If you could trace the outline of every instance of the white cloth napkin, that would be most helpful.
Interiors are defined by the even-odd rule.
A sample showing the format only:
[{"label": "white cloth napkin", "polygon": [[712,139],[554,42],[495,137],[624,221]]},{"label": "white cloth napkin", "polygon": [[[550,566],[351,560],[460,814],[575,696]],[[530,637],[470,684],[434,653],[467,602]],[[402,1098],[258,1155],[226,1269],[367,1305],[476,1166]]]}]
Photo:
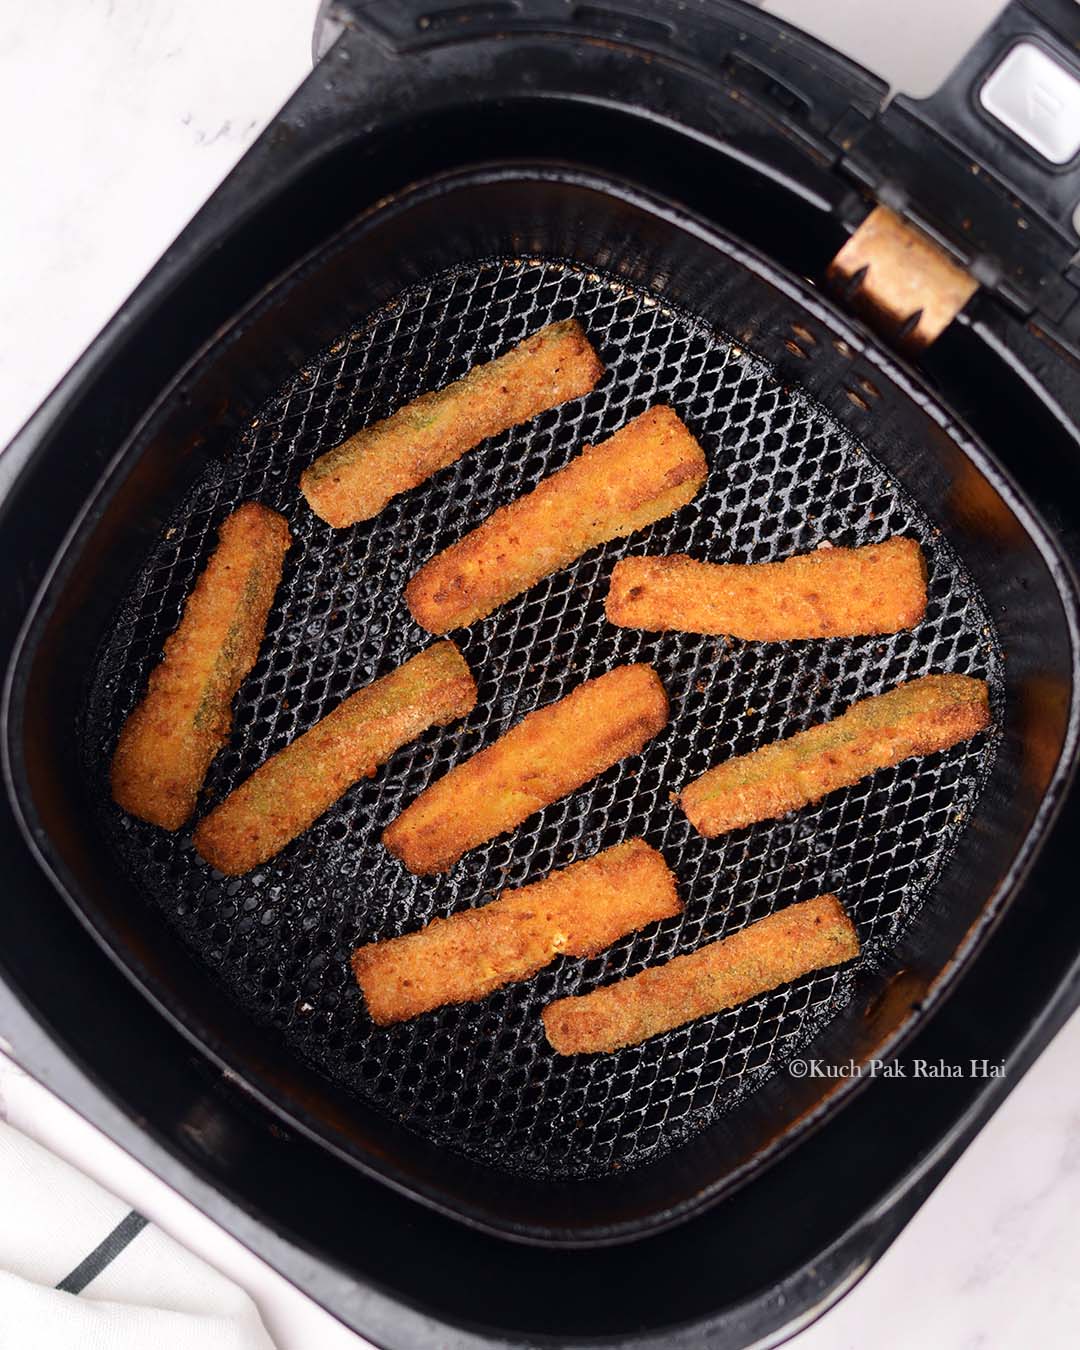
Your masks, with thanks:
[{"label": "white cloth napkin", "polygon": [[88,1178],[0,1120],[0,1346],[5,1350],[222,1350],[274,1350],[253,1303],[244,1292]]}]

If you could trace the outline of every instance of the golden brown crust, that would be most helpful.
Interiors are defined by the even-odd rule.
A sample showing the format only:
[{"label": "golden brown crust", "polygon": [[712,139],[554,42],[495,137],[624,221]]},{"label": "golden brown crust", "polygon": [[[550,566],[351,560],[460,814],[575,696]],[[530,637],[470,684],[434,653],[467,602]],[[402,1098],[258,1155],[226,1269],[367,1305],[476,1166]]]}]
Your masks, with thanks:
[{"label": "golden brown crust", "polygon": [[150,676],[146,692],[123,726],[110,768],[113,799],[128,813],[170,830],[178,829],[190,816],[211,761],[228,738],[232,720],[231,705],[240,685],[254,665],[291,537],[284,518],[256,502],[242,504],[222,523],[216,548],[188,598],[179,625],[165,643],[163,659]]},{"label": "golden brown crust", "polygon": [[588,447],[570,463],[541,482],[533,491],[502,507],[471,532],[429,561],[409,582],[404,594],[416,622],[435,634],[471,624],[600,543],[624,536],[681,508],[695,496],[707,477],[707,465],[701,447],[671,408],[657,405],[629,422],[605,442]]},{"label": "golden brown crust", "polygon": [[194,847],[206,861],[228,875],[238,875],[267,860],[314,823],[352,784],[372,775],[394,752],[429,728],[466,715],[476,704],[476,686],[468,667],[453,642],[443,641],[414,656],[394,671],[349,696],[323,719],[262,765],[203,819],[194,832]]},{"label": "golden brown crust", "polygon": [[814,803],[836,789],[853,784],[874,771],[911,757],[934,753],[973,736],[991,724],[986,682],[959,674],[927,675],[856,703],[836,719],[714,767],[684,789],[678,801],[697,831],[710,837]]},{"label": "golden brown crust", "polygon": [[375,516],[395,495],[415,487],[486,439],[533,418],[536,414],[591,391],[604,369],[578,321],[570,319],[544,327],[495,360],[474,367],[460,380],[421,396],[387,418],[361,429],[340,445],[320,456],[301,476],[300,487],[314,512],[336,528]]},{"label": "golden brown crust", "polygon": [[674,878],[660,854],[640,839],[631,839],[523,888],[507,892],[485,906],[433,921],[419,932],[362,947],[353,954],[352,965],[373,1019],[379,1026],[401,1021],[442,1005],[478,1000],[511,982],[527,979],[560,955],[593,956],[625,934],[681,911]]},{"label": "golden brown crust", "polygon": [[541,1012],[547,1038],[556,1052],[564,1055],[613,1051],[736,1005],[808,973],[852,959],[859,954],[858,935],[835,895],[828,894],[788,907],[699,950],[590,993],[553,1002]]},{"label": "golden brown crust", "polygon": [[635,753],[667,723],[668,703],[663,686],[651,666],[625,665],[584,683],[558,702],[530,713],[504,735],[425,789],[383,832],[382,843],[414,873],[424,874],[446,870],[470,849],[516,826],[540,809],[581,786],[624,757]]},{"label": "golden brown crust", "polygon": [[913,626],[922,620],[926,606],[926,568],[918,542],[897,536],[883,543],[852,549],[829,547],[774,563],[741,565],[700,562],[685,555],[626,558],[615,565],[606,601],[607,619],[615,625],[657,631],[675,630],[705,634],[721,634],[754,641],[780,641],[893,633]]}]

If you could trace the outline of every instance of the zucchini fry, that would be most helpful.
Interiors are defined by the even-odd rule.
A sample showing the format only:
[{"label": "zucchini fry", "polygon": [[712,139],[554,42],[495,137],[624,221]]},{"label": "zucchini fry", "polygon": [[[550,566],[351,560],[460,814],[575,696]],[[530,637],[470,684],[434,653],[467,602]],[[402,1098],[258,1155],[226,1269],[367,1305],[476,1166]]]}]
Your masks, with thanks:
[{"label": "zucchini fry", "polygon": [[543,1009],[542,1018],[549,1043],[561,1055],[613,1051],[739,1004],[808,973],[852,959],[859,954],[858,935],[835,895],[827,894],[780,910],[732,935],[586,995],[557,1000]]},{"label": "zucchini fry", "polygon": [[468,850],[515,827],[542,808],[582,786],[621,759],[636,752],[668,722],[668,701],[660,679],[648,664],[620,666],[581,685],[559,701],[528,714],[498,740],[455,767],[421,793],[383,832],[382,843],[413,873],[424,874],[448,870]]},{"label": "zucchini fry", "polygon": [[341,527],[376,516],[393,497],[418,485],[483,441],[562,403],[590,392],[604,370],[579,323],[571,319],[544,327],[495,360],[473,367],[464,377],[438,390],[426,393],[388,417],[356,432],[341,444],[320,456],[301,476],[300,487],[313,511],[332,526]]},{"label": "zucchini fry", "polygon": [[445,724],[468,713],[476,704],[476,687],[466,663],[452,641],[442,641],[415,656],[394,671],[349,696],[318,723],[264,763],[200,822],[194,833],[194,846],[201,857],[226,875],[240,875],[273,856],[314,823],[351,785],[369,776],[395,752],[431,726]]},{"label": "zucchini fry", "polygon": [[692,824],[703,836],[713,836],[817,802],[836,789],[852,785],[878,769],[948,748],[989,727],[990,719],[986,682],[959,674],[927,675],[900,685],[885,693],[856,702],[836,719],[713,767],[683,790],[678,801]]},{"label": "zucchini fry", "polygon": [[657,631],[675,630],[704,634],[721,634],[752,641],[781,641],[894,633],[920,623],[926,608],[926,568],[918,542],[897,536],[883,543],[850,549],[829,546],[779,562],[742,565],[700,562],[685,555],[627,558],[615,564],[606,601],[607,619],[615,625]]},{"label": "zucchini fry", "polygon": [[674,878],[660,854],[637,837],[571,865],[519,890],[507,891],[490,904],[435,920],[416,933],[361,947],[352,956],[352,966],[373,1019],[379,1026],[405,1020],[445,1004],[475,1001],[512,982],[527,979],[560,955],[593,956],[625,934],[681,911]]},{"label": "zucchini fry", "polygon": [[631,533],[685,506],[704,484],[708,468],[700,446],[670,407],[656,406],[636,417],[603,443],[590,447],[523,497],[495,511],[485,522],[428,562],[410,581],[404,593],[411,613],[420,625],[437,635],[475,622],[549,575],[567,566],[593,546]]},{"label": "zucchini fry", "polygon": [[217,546],[187,600],[180,623],[164,645],[163,659],[150,676],[146,693],[124,723],[111,764],[111,791],[116,804],[129,813],[168,830],[177,830],[191,815],[211,761],[227,740],[232,722],[231,704],[241,684],[255,662],[291,538],[284,518],[258,503],[248,502],[236,509],[220,526]]}]

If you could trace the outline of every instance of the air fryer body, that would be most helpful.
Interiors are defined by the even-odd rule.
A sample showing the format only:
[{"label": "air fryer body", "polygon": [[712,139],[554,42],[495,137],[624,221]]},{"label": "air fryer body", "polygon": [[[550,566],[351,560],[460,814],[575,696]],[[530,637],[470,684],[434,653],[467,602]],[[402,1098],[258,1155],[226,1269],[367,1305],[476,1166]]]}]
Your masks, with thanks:
[{"label": "air fryer body", "polygon": [[[844,117],[870,117],[884,92],[867,76],[801,38],[802,91],[761,81],[764,59],[794,60],[771,20],[727,6],[711,11],[714,50],[675,60],[672,31],[623,17],[612,31],[559,32],[561,13],[516,26],[497,17],[416,26],[408,6],[372,16],[359,9],[316,71],[8,450],[0,542],[10,584],[0,616],[8,675],[3,742],[9,798],[1,839],[12,899],[0,921],[5,997],[18,1003],[16,1051],[86,1113],[357,1330],[384,1344],[751,1344],[817,1309],[866,1270],[1075,1004],[1080,925],[1067,905],[1066,843],[1078,813],[1070,788],[1076,745],[1077,388],[1071,360],[1038,329],[984,292],[913,370],[813,285],[868,204],[821,147]],[[1005,1078],[921,1084],[879,1078],[837,1095],[772,1079],[755,1097],[757,1120],[725,1123],[620,1180],[549,1184],[501,1175],[384,1119],[283,1053],[272,1029],[253,1024],[119,874],[88,820],[75,727],[89,669],[123,587],[175,505],[277,387],[315,351],[416,281],[462,262],[505,256],[553,257],[605,270],[717,326],[813,400],[927,502],[990,606],[1006,654],[1005,723],[994,776],[939,882],[934,918],[917,923],[829,1030],[824,1057],[891,1055],[1005,1061]]]}]

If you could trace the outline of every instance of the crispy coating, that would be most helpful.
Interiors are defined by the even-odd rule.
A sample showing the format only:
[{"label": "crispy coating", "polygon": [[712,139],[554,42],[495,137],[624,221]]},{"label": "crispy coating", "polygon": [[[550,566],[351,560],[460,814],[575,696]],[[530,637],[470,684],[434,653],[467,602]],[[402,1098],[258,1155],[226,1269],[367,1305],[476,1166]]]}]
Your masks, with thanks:
[{"label": "crispy coating", "polygon": [[468,850],[518,825],[539,810],[583,785],[623,758],[639,751],[668,721],[668,699],[658,676],[649,665],[620,666],[577,687],[563,699],[530,713],[496,741],[426,788],[383,832],[382,842],[411,872],[423,874],[447,870]]},{"label": "crispy coating", "polygon": [[880,768],[945,749],[987,728],[990,722],[987,685],[981,680],[958,674],[924,676],[853,704],[838,718],[714,767],[684,789],[678,801],[695,828],[708,838],[816,802],[838,788],[849,786]]},{"label": "crispy coating", "polygon": [[586,447],[582,453],[527,494],[496,511],[478,527],[429,561],[410,581],[404,594],[414,619],[429,631],[439,634],[471,624],[600,543],[632,533],[686,505],[703,485],[708,472],[703,450],[675,413],[667,406],[657,406],[634,418],[604,443]]},{"label": "crispy coating", "polygon": [[310,826],[353,784],[372,775],[393,753],[433,725],[443,725],[468,713],[476,704],[476,686],[468,667],[453,642],[443,641],[412,657],[396,670],[352,694],[314,726],[268,760],[200,822],[193,835],[196,850],[208,863],[229,875],[239,875],[271,857]]},{"label": "crispy coating", "polygon": [[401,1021],[442,1005],[478,1000],[511,982],[527,979],[562,954],[581,957],[594,955],[625,934],[682,911],[673,876],[659,853],[640,839],[630,839],[523,888],[507,892],[481,908],[460,912],[446,919],[436,918],[419,932],[362,947],[353,954],[352,965],[373,1019],[379,1026]]},{"label": "crispy coating", "polygon": [[111,787],[114,800],[124,811],[169,830],[177,830],[191,815],[211,761],[227,740],[232,722],[231,705],[240,685],[254,665],[291,537],[284,518],[258,503],[241,504],[221,525],[216,548],[188,598],[179,625],[165,643],[163,657],[149,678],[147,692],[124,723],[111,765]]},{"label": "crispy coating", "polygon": [[788,907],[696,951],[589,993],[552,1002],[541,1012],[549,1044],[561,1055],[613,1051],[736,1005],[808,973],[852,959],[859,954],[858,935],[835,895],[827,894]]},{"label": "crispy coating", "polygon": [[604,370],[579,323],[572,319],[552,324],[533,334],[495,360],[473,367],[465,376],[441,389],[422,395],[387,418],[362,429],[314,461],[301,477],[300,487],[315,513],[336,528],[375,516],[396,495],[418,485],[483,441],[562,403],[590,392]]},{"label": "crispy coating", "polygon": [[920,623],[926,609],[926,569],[920,545],[913,540],[897,536],[883,543],[850,549],[829,547],[774,563],[740,565],[703,563],[684,555],[626,558],[615,565],[606,601],[607,619],[615,625],[658,631],[673,630],[704,634],[721,634],[754,641],[780,641],[893,633]]}]

